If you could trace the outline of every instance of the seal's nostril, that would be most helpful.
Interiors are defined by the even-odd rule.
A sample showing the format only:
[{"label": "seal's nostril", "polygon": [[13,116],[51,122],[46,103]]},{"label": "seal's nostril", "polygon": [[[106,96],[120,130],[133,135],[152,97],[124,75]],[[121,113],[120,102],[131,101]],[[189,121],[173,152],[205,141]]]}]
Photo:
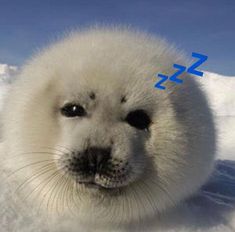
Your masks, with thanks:
[{"label": "seal's nostril", "polygon": [[105,148],[93,147],[89,147],[85,152],[85,157],[88,161],[89,170],[94,173],[95,173],[102,168],[103,164],[104,166],[110,158],[111,156],[111,148]]}]

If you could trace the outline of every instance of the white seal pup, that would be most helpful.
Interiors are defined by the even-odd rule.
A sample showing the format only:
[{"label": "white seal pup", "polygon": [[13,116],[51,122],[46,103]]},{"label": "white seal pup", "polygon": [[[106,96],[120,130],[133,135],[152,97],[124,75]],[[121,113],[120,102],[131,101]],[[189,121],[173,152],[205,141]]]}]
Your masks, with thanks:
[{"label": "white seal pup", "polygon": [[214,123],[206,98],[192,76],[183,73],[180,78],[184,81],[180,85],[167,81],[165,91],[153,87],[157,81],[156,74],[163,73],[169,76],[174,74],[173,63],[185,64],[181,54],[162,40],[138,31],[118,27],[116,28],[95,28],[73,34],[38,54],[26,65],[12,87],[5,102],[3,113],[3,145],[6,167],[18,181],[17,193],[28,200],[30,206],[42,214],[48,215],[60,224],[62,218],[66,219],[71,231],[94,231],[170,231],[169,222],[165,223],[165,218],[171,218],[173,209],[190,196],[207,180],[211,172],[216,148]]}]

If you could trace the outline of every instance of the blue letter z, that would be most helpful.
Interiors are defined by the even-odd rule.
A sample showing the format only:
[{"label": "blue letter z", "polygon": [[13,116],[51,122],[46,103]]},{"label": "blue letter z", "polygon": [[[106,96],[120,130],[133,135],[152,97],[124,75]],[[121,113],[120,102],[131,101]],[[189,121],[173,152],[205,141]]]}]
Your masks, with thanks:
[{"label": "blue letter z", "polygon": [[199,58],[199,60],[188,68],[187,71],[189,73],[199,76],[203,76],[203,72],[195,70],[195,68],[196,68],[207,60],[208,56],[203,55],[198,53],[193,52],[192,55],[194,57]]},{"label": "blue letter z", "polygon": [[177,78],[177,76],[178,76],[185,71],[186,67],[185,66],[177,65],[179,64],[174,64],[173,67],[179,70],[180,71],[178,71],[175,73],[169,78],[170,80],[179,84],[183,83],[183,80]]},{"label": "blue letter z", "polygon": [[162,74],[158,74],[159,77],[163,79],[161,80],[160,81],[156,83],[154,87],[157,88],[161,89],[162,90],[163,90],[167,87],[163,86],[160,85],[165,82],[168,78],[169,77]]}]

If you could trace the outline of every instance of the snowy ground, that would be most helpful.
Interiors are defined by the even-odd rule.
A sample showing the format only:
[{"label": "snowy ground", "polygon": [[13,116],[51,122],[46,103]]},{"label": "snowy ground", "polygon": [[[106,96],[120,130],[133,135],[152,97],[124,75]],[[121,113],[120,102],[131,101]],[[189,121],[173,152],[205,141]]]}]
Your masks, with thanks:
[{"label": "snowy ground", "polygon": [[[219,134],[219,148],[217,157],[218,159],[215,172],[208,183],[204,186],[202,188],[194,198],[187,200],[187,207],[184,207],[185,215],[182,222],[182,217],[176,218],[178,224],[188,222],[185,224],[190,224],[190,228],[196,225],[200,224],[200,228],[192,231],[202,232],[206,231],[221,232],[235,232],[235,213],[229,214],[234,211],[235,203],[235,90],[235,77],[227,77],[205,72],[203,78],[195,77],[199,80],[207,94],[210,104],[213,109]],[[30,222],[31,218],[26,224],[23,218],[17,218],[16,212],[11,211],[10,209],[1,204],[4,204],[4,190],[0,189],[0,232],[8,232],[49,231],[45,230],[39,229],[35,222]],[[2,102],[7,91],[10,85],[9,77],[14,75],[17,71],[16,67],[0,64],[0,111],[2,106]],[[178,231],[183,232],[190,231],[185,229],[175,230],[175,226],[170,232]],[[61,232],[61,230],[56,231]]]},{"label": "snowy ground", "polygon": [[9,85],[11,81],[11,78],[14,77],[15,74],[17,74],[17,67],[13,66],[10,66],[6,64],[0,64],[0,109],[1,109],[3,101],[3,97],[4,97],[8,89]]},{"label": "snowy ground", "polygon": [[215,117],[219,134],[219,143],[218,158],[223,159],[235,160],[235,100],[235,77],[230,77],[222,76],[217,74],[205,72],[205,76],[201,78],[197,78],[203,86],[203,87],[206,92],[209,99],[210,104],[214,112]]}]

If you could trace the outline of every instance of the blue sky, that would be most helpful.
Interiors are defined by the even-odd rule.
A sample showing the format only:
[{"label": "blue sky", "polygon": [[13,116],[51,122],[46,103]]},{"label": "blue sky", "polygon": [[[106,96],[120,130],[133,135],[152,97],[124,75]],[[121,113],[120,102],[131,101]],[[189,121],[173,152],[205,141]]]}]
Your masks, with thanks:
[{"label": "blue sky", "polygon": [[235,75],[235,0],[171,0],[101,0],[20,0],[0,0],[0,63],[6,63],[16,65],[21,65],[39,49],[53,41],[65,32],[75,28],[85,27],[95,23],[114,24],[125,24],[133,26],[164,37],[169,41],[175,44],[184,51],[190,57],[192,52],[196,52],[208,55],[208,60],[203,66],[204,69],[226,75]]}]

